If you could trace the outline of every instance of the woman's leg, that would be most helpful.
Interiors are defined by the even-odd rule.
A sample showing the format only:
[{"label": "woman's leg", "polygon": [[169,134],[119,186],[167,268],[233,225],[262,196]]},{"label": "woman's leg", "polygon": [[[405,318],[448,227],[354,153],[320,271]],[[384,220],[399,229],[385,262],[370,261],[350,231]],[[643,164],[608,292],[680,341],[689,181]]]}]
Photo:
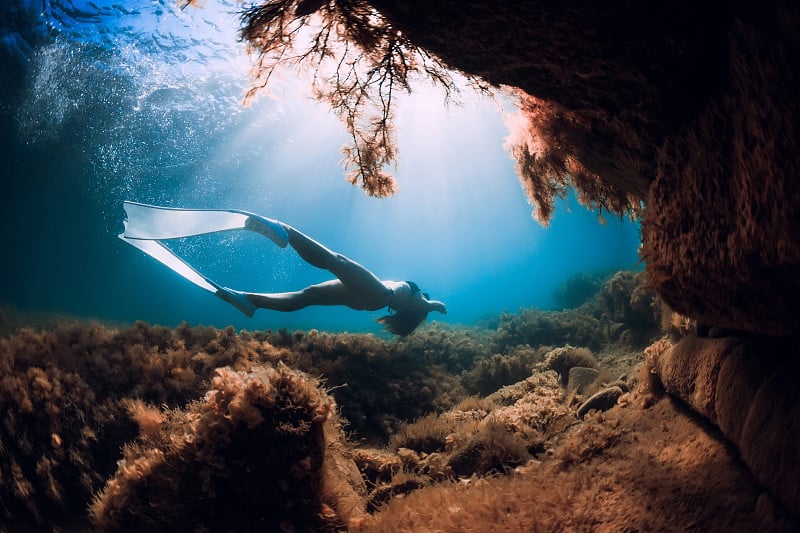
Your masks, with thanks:
[{"label": "woman's leg", "polygon": [[226,288],[219,296],[236,306],[246,314],[252,316],[251,306],[283,311],[292,311],[312,305],[342,305],[361,310],[377,310],[387,305],[391,290],[385,286],[381,280],[366,268],[343,255],[332,251],[293,227],[278,221],[251,214],[247,220],[245,228],[259,233],[269,238],[281,246],[291,245],[300,256],[310,265],[327,270],[337,277],[337,280],[310,286],[300,291],[277,293],[252,293],[236,291]]},{"label": "woman's leg", "polygon": [[329,306],[340,305],[359,310],[376,310],[386,306],[391,291],[370,271],[357,263],[342,255],[331,251],[319,243],[290,226],[280,223],[287,233],[288,242],[306,262],[313,266],[329,271],[339,279],[309,286],[302,290],[278,293],[255,293],[238,291],[227,288],[221,288],[216,295],[235,306],[248,316],[252,316],[257,308],[289,312],[315,305]]},{"label": "woman's leg", "polygon": [[[378,309],[386,305],[387,288],[379,278],[368,269],[343,255],[332,251],[291,226],[284,225],[289,237],[288,242],[306,262],[313,266],[329,271],[341,281],[346,291],[336,295],[336,297],[347,297],[350,303],[340,304],[360,309]],[[325,286],[325,283],[308,288]],[[320,304],[324,305],[340,305],[338,304]]]},{"label": "woman's leg", "polygon": [[[247,299],[255,307],[287,312],[294,311],[310,306],[327,306],[338,305],[347,306],[359,310],[375,310],[384,306],[365,306],[362,297],[355,294],[338,279],[306,287],[300,291],[277,293],[238,293]],[[238,292],[227,290],[232,293]]]}]

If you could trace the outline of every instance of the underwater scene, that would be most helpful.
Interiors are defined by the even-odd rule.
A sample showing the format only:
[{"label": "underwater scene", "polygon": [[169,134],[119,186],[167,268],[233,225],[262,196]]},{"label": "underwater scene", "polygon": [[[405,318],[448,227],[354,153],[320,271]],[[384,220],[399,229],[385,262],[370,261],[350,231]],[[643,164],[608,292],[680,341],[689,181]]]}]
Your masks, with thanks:
[{"label": "underwater scene", "polygon": [[[784,335],[758,342],[729,323],[709,321],[661,294],[642,240],[648,196],[603,183],[598,160],[581,160],[569,152],[572,132],[556,127],[563,111],[481,71],[450,64],[425,39],[401,2],[274,0],[245,3],[232,0],[12,0],[0,6],[0,160],[5,258],[0,264],[0,531],[742,531],[793,531],[800,527],[794,471],[764,459],[759,436],[794,433],[794,370],[774,374],[751,364],[746,354],[795,350],[795,340]],[[763,386],[784,396],[741,400],[740,389],[755,395]],[[744,386],[729,359],[761,382]],[[413,2],[420,18],[436,3]],[[773,404],[775,416],[758,417]]]}]

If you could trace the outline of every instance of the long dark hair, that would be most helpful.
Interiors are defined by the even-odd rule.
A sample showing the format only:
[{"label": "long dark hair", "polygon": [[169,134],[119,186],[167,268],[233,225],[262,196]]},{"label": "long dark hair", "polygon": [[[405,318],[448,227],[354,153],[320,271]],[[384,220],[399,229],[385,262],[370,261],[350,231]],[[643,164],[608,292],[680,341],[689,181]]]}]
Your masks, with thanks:
[{"label": "long dark hair", "polygon": [[[406,336],[415,330],[419,325],[427,317],[428,311],[424,310],[411,311],[405,310],[394,310],[390,308],[390,313],[376,320],[377,322],[382,323],[387,331],[393,334],[401,336]],[[413,295],[422,291],[414,281],[405,281],[410,286]]]},{"label": "long dark hair", "polygon": [[424,310],[416,311],[399,311],[391,312],[391,313],[376,320],[383,325],[386,330],[393,334],[401,336],[405,336],[414,331],[427,316],[428,312]]}]

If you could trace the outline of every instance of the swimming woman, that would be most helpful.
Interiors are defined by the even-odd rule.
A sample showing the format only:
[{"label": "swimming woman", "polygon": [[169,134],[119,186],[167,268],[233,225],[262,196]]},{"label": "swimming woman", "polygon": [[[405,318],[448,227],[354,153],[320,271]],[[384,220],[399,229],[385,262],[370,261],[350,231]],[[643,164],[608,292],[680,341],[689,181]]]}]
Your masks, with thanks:
[{"label": "swimming woman", "polygon": [[[231,304],[251,318],[257,308],[288,312],[316,305],[329,306],[340,305],[359,310],[378,310],[388,306],[389,313],[378,320],[391,334],[408,335],[433,311],[446,314],[446,308],[442,302],[430,299],[414,282],[382,280],[365,267],[341,254],[335,253],[288,224],[247,212],[231,210],[195,210],[158,207],[126,201],[124,206],[127,216],[120,238],[158,260],[185,278]],[[160,241],[235,229],[251,230],[265,236],[283,248],[289,245],[310,265],[329,271],[336,279],[309,286],[299,291],[275,293],[256,293],[237,291],[217,284],[202,275],[176,255]]]}]

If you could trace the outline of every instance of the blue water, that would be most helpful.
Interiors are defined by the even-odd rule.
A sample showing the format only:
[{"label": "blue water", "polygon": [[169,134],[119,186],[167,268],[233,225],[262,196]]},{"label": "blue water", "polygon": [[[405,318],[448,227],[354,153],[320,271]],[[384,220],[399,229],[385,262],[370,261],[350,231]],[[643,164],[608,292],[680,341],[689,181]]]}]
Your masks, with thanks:
[{"label": "blue water", "polygon": [[[574,273],[638,268],[639,227],[609,215],[606,225],[570,198],[559,204],[551,226],[545,230],[535,221],[503,145],[506,131],[499,103],[464,90],[460,106],[445,106],[437,90],[425,87],[400,101],[397,113],[400,159],[396,174],[401,192],[389,199],[373,199],[344,181],[340,148],[347,138],[339,119],[308,97],[308,82],[291,75],[249,107],[241,106],[250,62],[237,36],[236,3],[208,0],[205,9],[177,9],[171,0],[70,2],[10,1],[0,7],[0,51],[2,211],[5,259],[0,264],[0,303],[25,311],[41,311],[126,322],[137,320],[170,325],[182,322],[253,329],[268,328],[380,331],[372,320],[381,314],[338,308],[312,308],[289,314],[260,310],[250,319],[119,240],[123,199],[176,207],[245,209],[283,220],[332,248],[362,263],[384,279],[412,280],[448,306],[448,316],[433,314],[428,318],[465,325],[498,313],[526,307],[553,308],[553,291]],[[305,265],[294,252],[248,234],[230,233],[187,240],[179,246],[185,258],[214,280],[234,288],[264,292],[291,290],[331,278],[328,273]]]}]

